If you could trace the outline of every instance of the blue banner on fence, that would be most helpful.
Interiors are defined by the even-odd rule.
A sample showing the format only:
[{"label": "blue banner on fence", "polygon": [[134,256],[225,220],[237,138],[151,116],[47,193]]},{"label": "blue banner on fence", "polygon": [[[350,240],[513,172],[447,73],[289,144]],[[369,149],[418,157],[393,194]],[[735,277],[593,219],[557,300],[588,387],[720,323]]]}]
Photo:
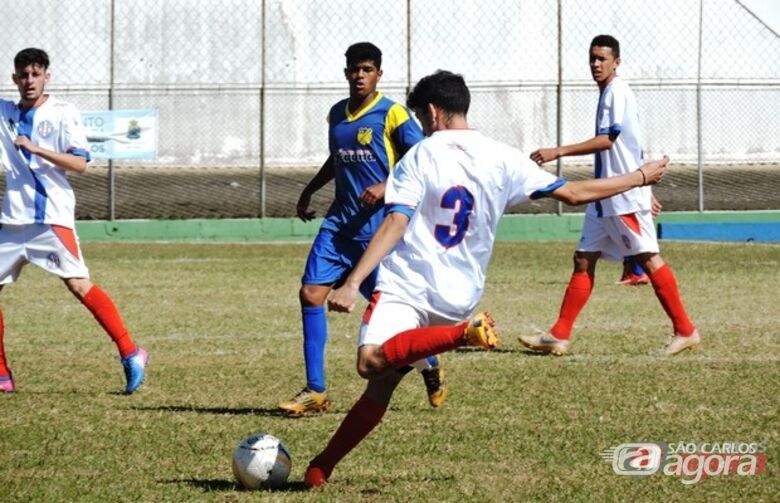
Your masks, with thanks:
[{"label": "blue banner on fence", "polygon": [[95,159],[152,159],[157,156],[158,116],[156,109],[141,109],[137,110],[85,111],[81,114],[90,147],[91,156]]}]

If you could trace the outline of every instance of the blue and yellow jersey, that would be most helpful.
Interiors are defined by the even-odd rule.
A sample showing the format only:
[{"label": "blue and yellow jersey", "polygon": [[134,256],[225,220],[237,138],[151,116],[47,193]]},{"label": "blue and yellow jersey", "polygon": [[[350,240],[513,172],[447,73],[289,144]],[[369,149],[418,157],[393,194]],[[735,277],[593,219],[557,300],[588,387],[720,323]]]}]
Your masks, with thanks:
[{"label": "blue and yellow jersey", "polygon": [[335,183],[335,198],[321,227],[357,240],[370,240],[383,220],[383,204],[379,203],[372,207],[366,207],[359,201],[359,197],[367,187],[385,181],[395,163],[415,144],[423,138],[422,131],[403,106],[378,93],[371,104],[353,116],[347,109],[348,99],[342,100],[332,107],[329,114],[329,150],[334,163]]}]

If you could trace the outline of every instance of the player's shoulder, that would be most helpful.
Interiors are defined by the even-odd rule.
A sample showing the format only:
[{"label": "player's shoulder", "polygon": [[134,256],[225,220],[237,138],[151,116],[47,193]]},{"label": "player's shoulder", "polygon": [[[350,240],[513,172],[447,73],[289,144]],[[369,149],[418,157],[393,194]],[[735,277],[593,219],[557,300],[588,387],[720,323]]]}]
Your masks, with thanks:
[{"label": "player's shoulder", "polygon": [[335,118],[342,117],[342,118],[346,116],[347,105],[349,100],[348,98],[345,98],[332,105],[329,111],[328,116],[330,118]]},{"label": "player's shoulder", "polygon": [[15,111],[18,108],[16,102],[0,98],[0,113],[4,115],[8,115],[11,111]]}]

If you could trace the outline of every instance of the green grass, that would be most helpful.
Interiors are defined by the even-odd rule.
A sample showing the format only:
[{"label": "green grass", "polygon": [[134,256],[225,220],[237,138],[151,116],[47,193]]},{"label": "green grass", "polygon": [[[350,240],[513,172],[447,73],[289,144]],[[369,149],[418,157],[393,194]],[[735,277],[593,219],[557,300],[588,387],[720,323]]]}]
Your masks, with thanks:
[{"label": "green grass", "polygon": [[[354,369],[357,315],[331,315],[328,368],[334,412],[317,417],[290,419],[276,415],[275,405],[304,386],[297,290],[308,245],[166,245],[88,244],[84,248],[94,280],[113,296],[137,341],[152,354],[146,383],[135,396],[122,396],[123,376],[112,344],[87,312],[54,277],[28,266],[17,284],[5,289],[0,299],[6,325],[6,348],[19,393],[0,396],[0,501],[435,501],[721,501],[726,500],[775,501],[780,490],[778,474],[778,393],[780,389],[780,311],[777,307],[780,247],[760,245],[663,244],[663,256],[675,269],[688,310],[706,340],[700,350],[669,359],[654,355],[672,329],[650,287],[618,288],[619,265],[602,261],[595,291],[577,326],[572,356],[556,359],[531,355],[521,348],[516,337],[553,322],[570,272],[571,243],[497,245],[482,306],[495,313],[503,339],[497,352],[462,351],[444,355],[452,393],[439,411],[428,408],[421,379],[413,373],[402,383],[381,426],[337,467],[327,488],[315,493],[303,491],[300,483],[308,460],[322,448],[364,386]],[[766,442],[769,448],[766,474],[750,477],[720,476],[686,487],[679,478],[660,475],[638,478],[615,475],[598,453],[614,445],[644,440],[671,442]],[[290,487],[283,491],[238,491],[229,466],[233,447],[243,438],[261,430],[282,438],[294,455]]]}]

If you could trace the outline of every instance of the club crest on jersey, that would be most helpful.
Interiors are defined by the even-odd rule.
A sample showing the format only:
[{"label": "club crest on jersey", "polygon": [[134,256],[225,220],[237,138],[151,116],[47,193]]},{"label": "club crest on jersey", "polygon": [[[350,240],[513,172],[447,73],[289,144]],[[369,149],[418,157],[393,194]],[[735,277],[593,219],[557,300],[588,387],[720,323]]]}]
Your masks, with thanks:
[{"label": "club crest on jersey", "polygon": [[47,138],[53,133],[54,129],[53,125],[49,120],[45,120],[38,124],[37,131],[38,136],[42,138]]},{"label": "club crest on jersey", "polygon": [[363,145],[367,145],[371,143],[373,135],[373,129],[365,127],[358,128],[357,140],[359,144]]},{"label": "club crest on jersey", "polygon": [[52,252],[47,255],[47,261],[49,268],[55,269],[54,268],[60,269],[60,259],[57,253]]}]

